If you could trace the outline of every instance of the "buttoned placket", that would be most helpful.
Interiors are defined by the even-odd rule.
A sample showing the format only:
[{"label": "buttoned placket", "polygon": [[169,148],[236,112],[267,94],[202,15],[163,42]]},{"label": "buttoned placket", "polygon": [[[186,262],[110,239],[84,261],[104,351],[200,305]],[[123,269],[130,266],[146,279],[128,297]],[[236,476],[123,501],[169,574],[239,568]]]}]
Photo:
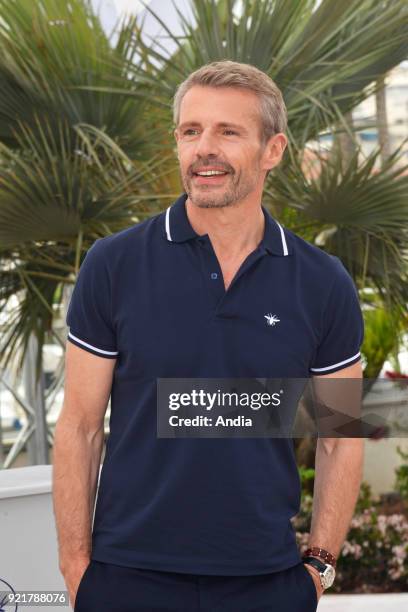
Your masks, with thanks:
[{"label": "buttoned placket", "polygon": [[255,265],[257,261],[267,254],[266,250],[263,246],[259,246],[250,253],[241,264],[227,289],[225,287],[222,270],[210,239],[206,234],[196,238],[200,247],[199,251],[200,255],[202,272],[214,309],[214,317],[229,318],[233,316],[227,312],[223,312],[224,307],[227,306],[231,295],[234,291],[235,285],[247,271]]}]

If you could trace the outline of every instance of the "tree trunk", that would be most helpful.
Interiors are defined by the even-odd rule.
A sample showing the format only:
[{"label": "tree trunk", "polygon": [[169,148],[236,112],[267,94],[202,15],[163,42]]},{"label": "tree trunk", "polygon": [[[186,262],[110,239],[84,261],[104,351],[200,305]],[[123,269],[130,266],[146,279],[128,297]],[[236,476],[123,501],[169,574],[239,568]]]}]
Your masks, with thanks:
[{"label": "tree trunk", "polygon": [[386,101],[385,74],[377,79],[378,88],[376,92],[376,109],[378,132],[378,141],[381,148],[380,159],[383,166],[390,153],[390,145],[387,114]]}]

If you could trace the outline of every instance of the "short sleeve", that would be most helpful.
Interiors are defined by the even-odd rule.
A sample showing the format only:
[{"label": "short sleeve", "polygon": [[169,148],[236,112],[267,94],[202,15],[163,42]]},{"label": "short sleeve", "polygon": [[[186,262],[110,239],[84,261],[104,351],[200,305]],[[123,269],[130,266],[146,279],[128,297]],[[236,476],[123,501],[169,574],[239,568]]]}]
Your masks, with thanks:
[{"label": "short sleeve", "polygon": [[318,347],[315,353],[313,364],[310,368],[311,373],[319,375],[335,372],[358,362],[361,358],[360,350],[364,337],[364,321],[357,290],[352,278],[339,258],[332,256],[335,262],[334,273],[334,278],[326,304],[323,319],[323,333]]},{"label": "short sleeve", "polygon": [[115,334],[111,319],[111,291],[109,273],[105,260],[105,256],[103,239],[97,239],[88,251],[81,265],[68,307],[66,318],[66,323],[69,328],[68,340],[81,348],[101,357],[114,358],[118,356]]}]

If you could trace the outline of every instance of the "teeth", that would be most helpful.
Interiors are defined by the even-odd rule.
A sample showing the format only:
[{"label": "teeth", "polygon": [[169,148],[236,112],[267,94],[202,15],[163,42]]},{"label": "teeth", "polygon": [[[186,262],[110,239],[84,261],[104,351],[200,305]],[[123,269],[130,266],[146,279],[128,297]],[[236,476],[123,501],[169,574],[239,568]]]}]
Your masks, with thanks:
[{"label": "teeth", "polygon": [[223,171],[218,171],[213,170],[209,171],[195,173],[201,176],[207,176],[224,174],[227,172]]}]

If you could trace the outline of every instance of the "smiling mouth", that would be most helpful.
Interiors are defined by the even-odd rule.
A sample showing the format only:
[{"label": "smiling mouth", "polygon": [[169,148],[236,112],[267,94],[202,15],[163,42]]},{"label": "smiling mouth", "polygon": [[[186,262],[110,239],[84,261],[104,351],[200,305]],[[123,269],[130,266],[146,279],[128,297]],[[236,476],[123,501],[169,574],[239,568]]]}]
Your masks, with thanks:
[{"label": "smiling mouth", "polygon": [[214,175],[200,175],[194,173],[193,178],[194,184],[198,186],[222,185],[225,181],[229,173],[226,173]]},{"label": "smiling mouth", "polygon": [[193,171],[193,177],[196,183],[210,183],[214,182],[214,183],[222,181],[226,176],[230,174],[228,171],[217,171],[217,172],[206,174],[200,174]]}]

